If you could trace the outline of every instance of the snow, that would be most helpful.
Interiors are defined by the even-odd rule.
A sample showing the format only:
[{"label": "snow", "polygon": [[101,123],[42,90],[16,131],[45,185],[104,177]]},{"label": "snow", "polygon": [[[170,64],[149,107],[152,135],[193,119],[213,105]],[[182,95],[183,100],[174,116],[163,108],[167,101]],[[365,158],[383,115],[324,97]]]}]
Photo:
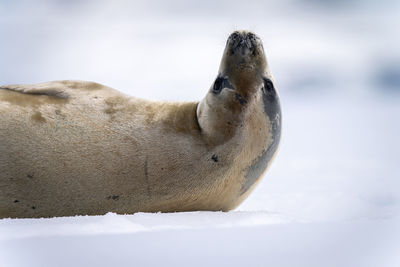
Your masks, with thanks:
[{"label": "snow", "polygon": [[[231,213],[217,212],[196,212],[174,213],[137,213],[133,215],[118,215],[114,213],[108,213],[103,216],[81,216],[61,218],[41,219],[25,219],[21,220],[9,219],[2,220],[2,225],[7,226],[0,231],[0,240],[7,240],[42,237],[47,236],[91,235],[106,234],[119,234],[158,231],[164,231],[184,229],[230,228],[233,227],[247,227],[263,225],[287,223],[291,221],[276,214],[263,211],[255,212],[236,211]],[[25,229],[26,225],[29,225],[29,229]]]},{"label": "snow", "polygon": [[167,100],[197,100],[203,97],[216,75],[226,36],[233,30],[243,28],[254,30],[263,38],[269,62],[280,93],[283,112],[283,134],[279,152],[271,168],[249,198],[232,212],[144,213],[125,215],[84,216],[46,219],[0,219],[0,267],[35,266],[305,266],[400,267],[400,211],[398,153],[400,149],[400,89],[400,70],[399,4],[395,1],[376,4],[372,1],[338,1],[328,4],[324,1],[286,0],[277,2],[251,1],[244,6],[233,1],[213,2],[152,1],[148,3],[140,1],[41,1],[0,2],[0,59],[0,84],[29,83],[63,79],[93,80],[121,90],[128,94],[145,98]]},{"label": "snow", "polygon": [[236,211],[228,213],[214,212],[198,212],[167,214],[152,214],[140,213],[133,215],[124,215],[108,214],[104,216],[77,217],[33,220],[0,220],[2,241],[0,245],[1,266],[159,266],[265,266],[270,264],[276,266],[396,266],[399,262],[398,243],[400,236],[398,220],[357,220],[341,222],[302,222],[285,219],[276,214],[265,212],[247,212]]}]

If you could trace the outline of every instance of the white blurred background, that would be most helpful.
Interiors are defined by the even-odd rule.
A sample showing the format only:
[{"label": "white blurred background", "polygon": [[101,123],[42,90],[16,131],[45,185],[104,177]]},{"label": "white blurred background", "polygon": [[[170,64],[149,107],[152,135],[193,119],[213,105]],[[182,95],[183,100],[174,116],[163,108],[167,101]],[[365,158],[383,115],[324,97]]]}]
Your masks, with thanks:
[{"label": "white blurred background", "polygon": [[[197,101],[203,98],[216,76],[226,39],[231,32],[237,29],[251,29],[263,39],[268,61],[280,93],[283,115],[283,135],[279,152],[270,170],[253,193],[237,210],[245,212],[263,211],[299,222],[345,222],[357,220],[398,222],[400,212],[400,173],[399,169],[400,133],[400,2],[395,0],[380,1],[366,0],[333,1],[313,0],[251,1],[62,1],[21,1],[0,0],[0,84],[27,83],[71,79],[96,81],[137,97],[162,100]],[[381,243],[389,242],[386,237],[382,237]],[[8,221],[3,229],[14,223]]]}]

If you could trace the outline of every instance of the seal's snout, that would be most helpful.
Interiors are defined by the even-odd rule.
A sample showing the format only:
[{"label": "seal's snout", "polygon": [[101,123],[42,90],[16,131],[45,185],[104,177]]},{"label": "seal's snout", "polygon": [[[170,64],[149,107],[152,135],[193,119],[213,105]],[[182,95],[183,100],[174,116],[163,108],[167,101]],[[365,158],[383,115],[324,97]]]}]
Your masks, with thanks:
[{"label": "seal's snout", "polygon": [[263,75],[267,72],[267,63],[261,39],[255,34],[249,31],[240,30],[242,31],[235,31],[229,35],[219,69],[219,77],[228,77],[229,81],[236,90],[249,93],[252,89],[249,88],[259,88],[259,84]]},{"label": "seal's snout", "polygon": [[256,53],[261,42],[260,39],[254,33],[246,31],[235,31],[230,35],[228,39],[227,44],[230,49],[231,54],[237,54],[242,56],[253,55]]}]

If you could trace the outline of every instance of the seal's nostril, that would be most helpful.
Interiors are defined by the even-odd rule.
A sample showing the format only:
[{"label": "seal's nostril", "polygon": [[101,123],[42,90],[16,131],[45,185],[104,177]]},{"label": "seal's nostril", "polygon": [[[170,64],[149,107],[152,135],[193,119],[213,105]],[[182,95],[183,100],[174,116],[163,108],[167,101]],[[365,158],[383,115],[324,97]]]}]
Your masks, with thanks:
[{"label": "seal's nostril", "polygon": [[232,41],[233,39],[234,41],[238,39],[239,35],[237,32],[235,32],[231,34]]}]

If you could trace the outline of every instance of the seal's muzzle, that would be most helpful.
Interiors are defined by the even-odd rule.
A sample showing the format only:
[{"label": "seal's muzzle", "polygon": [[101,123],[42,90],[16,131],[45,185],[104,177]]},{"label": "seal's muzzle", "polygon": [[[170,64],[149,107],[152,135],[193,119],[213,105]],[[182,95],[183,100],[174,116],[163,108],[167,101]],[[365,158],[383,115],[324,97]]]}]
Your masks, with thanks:
[{"label": "seal's muzzle", "polygon": [[252,55],[253,55],[256,48],[259,44],[259,38],[254,34],[250,32],[233,32],[229,37],[227,43],[231,50],[231,54],[238,54],[243,56]]}]

